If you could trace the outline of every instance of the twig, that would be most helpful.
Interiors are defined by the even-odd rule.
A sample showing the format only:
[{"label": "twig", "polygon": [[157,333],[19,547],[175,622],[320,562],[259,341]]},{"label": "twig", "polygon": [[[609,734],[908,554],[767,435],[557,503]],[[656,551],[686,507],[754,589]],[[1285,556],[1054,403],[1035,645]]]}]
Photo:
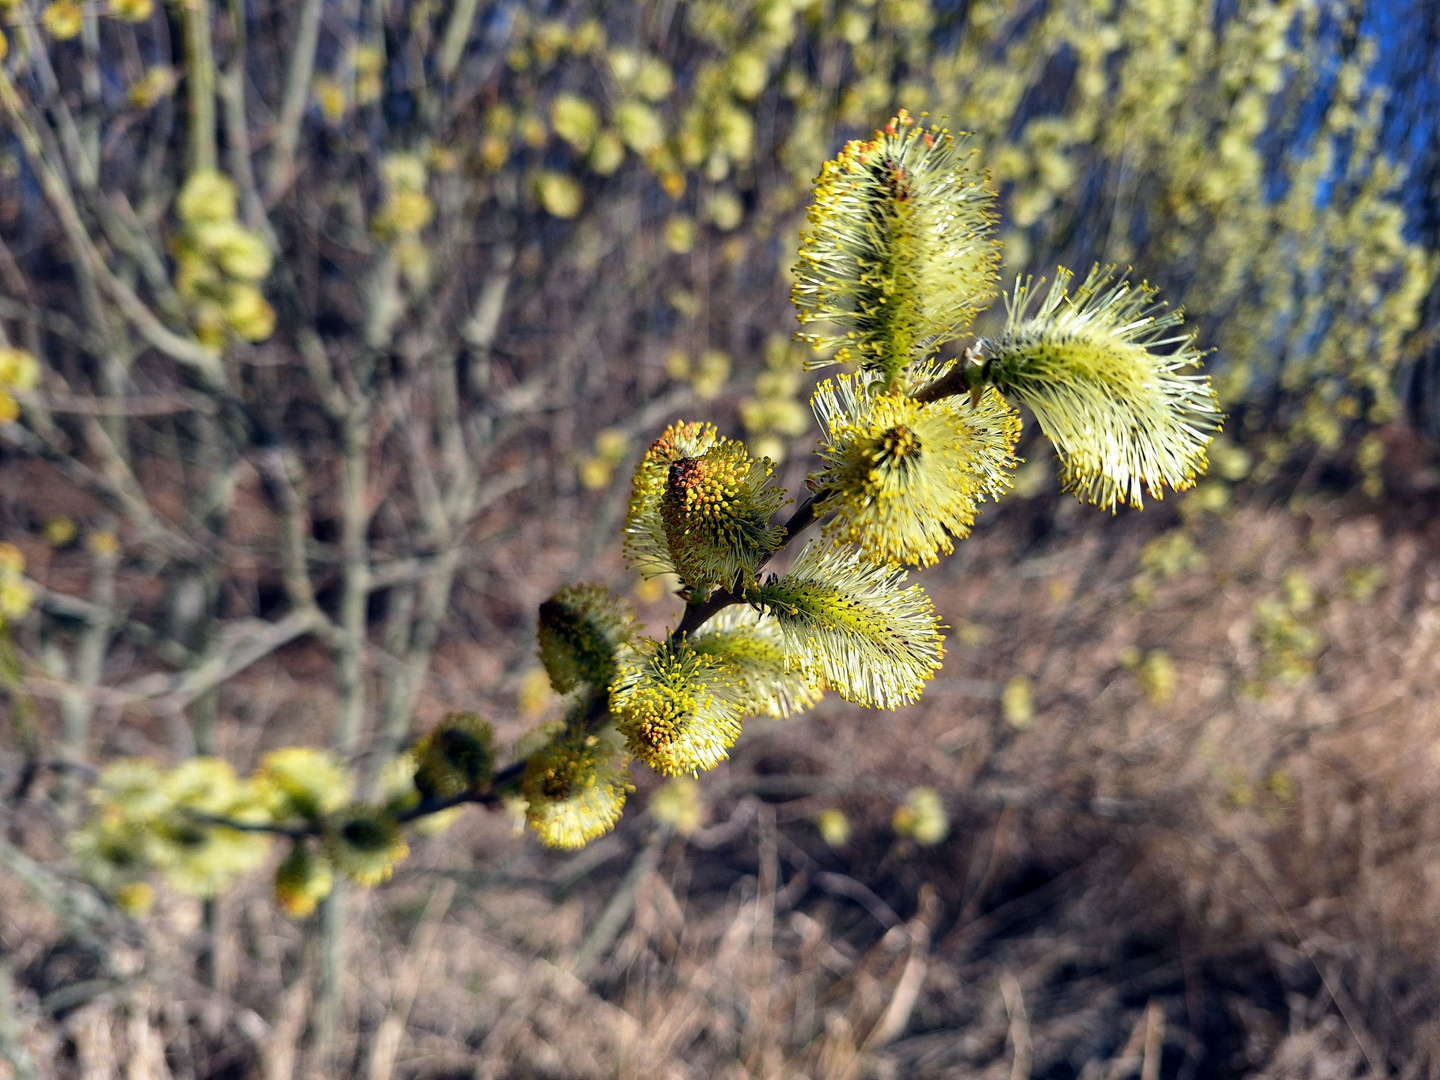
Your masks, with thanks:
[{"label": "twig", "polygon": [[919,996],[928,967],[928,956],[931,929],[940,912],[939,900],[934,887],[927,882],[921,889],[919,913],[906,927],[909,937],[909,953],[886,1009],[866,1038],[861,1049],[867,1052],[877,1050],[891,1042],[903,1032]]},{"label": "twig", "polygon": [[1033,1048],[1027,1014],[1020,985],[1013,975],[1005,971],[999,978],[1006,1011],[1010,1019],[1009,1035],[1013,1056],[1009,1080],[1029,1080],[1033,1061]]},{"label": "twig", "polygon": [[192,0],[179,5],[184,29],[190,125],[191,168],[195,172],[216,170],[218,161],[216,145],[215,66],[209,15],[209,0]]},{"label": "twig", "polygon": [[432,891],[404,962],[396,979],[389,1009],[372,1038],[366,1080],[391,1080],[408,1017],[419,990],[421,980],[433,952],[439,929],[452,901],[456,887],[453,881],[445,880]]},{"label": "twig", "polygon": [[165,327],[128,285],[112,273],[82,224],[78,211],[63,181],[48,162],[38,134],[29,119],[8,73],[0,69],[0,104],[10,116],[11,122],[41,185],[75,253],[145,340],[157,349],[203,376],[209,386],[218,389],[226,388],[227,378],[217,353],[194,340],[182,337]]},{"label": "twig", "polygon": [[627,872],[567,967],[578,979],[586,980],[595,964],[618,936],[633,910],[636,890],[644,879],[658,864],[661,851],[668,836],[668,830],[656,829],[636,856]]},{"label": "twig", "polygon": [[288,73],[266,188],[266,201],[272,205],[292,181],[294,153],[298,144],[301,124],[310,92],[324,0],[305,0],[299,16],[299,24]]},{"label": "twig", "polygon": [[13,983],[9,963],[0,962],[0,1060],[9,1064],[14,1080],[40,1080],[40,1069],[24,1040],[24,1033],[15,1007]]},{"label": "twig", "polygon": [[478,0],[457,0],[446,28],[440,52],[439,68],[442,79],[448,82],[454,75],[465,48],[478,6]]},{"label": "twig", "polygon": [[[672,644],[677,643],[684,637],[693,633],[723,609],[746,601],[745,596],[719,588],[703,601],[692,600],[688,602],[679,625],[671,633],[669,639]],[[814,522],[816,502],[824,496],[818,493],[806,499],[783,525],[785,536],[780,548],[775,552],[764,554],[757,563],[757,572],[767,564],[778,550],[782,550],[801,532]]]},{"label": "twig", "polygon": [[912,393],[912,399],[921,403],[930,403],[948,397],[964,393],[976,394],[983,385],[986,372],[980,361],[980,347],[978,343],[966,348],[960,360],[953,365],[947,374]]}]

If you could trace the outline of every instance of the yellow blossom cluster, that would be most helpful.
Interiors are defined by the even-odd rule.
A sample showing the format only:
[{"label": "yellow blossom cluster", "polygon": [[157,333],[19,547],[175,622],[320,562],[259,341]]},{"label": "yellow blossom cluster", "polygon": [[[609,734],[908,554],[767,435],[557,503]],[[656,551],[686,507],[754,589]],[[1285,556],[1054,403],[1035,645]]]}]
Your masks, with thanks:
[{"label": "yellow blossom cluster", "polygon": [[248,342],[262,342],[274,332],[276,313],[259,287],[272,268],[273,258],[268,242],[261,234],[238,221],[238,193],[233,180],[216,170],[201,170],[190,174],[177,197],[175,207],[182,229],[171,245],[176,265],[175,289],[187,306],[197,339],[218,350],[230,335]]},{"label": "yellow blossom cluster", "polygon": [[34,599],[33,590],[24,577],[25,560],[22,552],[14,544],[0,542],[0,630],[10,622],[23,618],[29,611]]},{"label": "yellow blossom cluster", "polygon": [[0,423],[11,423],[18,419],[20,410],[14,394],[25,393],[35,388],[40,378],[40,365],[33,355],[22,349],[6,346],[0,348]]}]

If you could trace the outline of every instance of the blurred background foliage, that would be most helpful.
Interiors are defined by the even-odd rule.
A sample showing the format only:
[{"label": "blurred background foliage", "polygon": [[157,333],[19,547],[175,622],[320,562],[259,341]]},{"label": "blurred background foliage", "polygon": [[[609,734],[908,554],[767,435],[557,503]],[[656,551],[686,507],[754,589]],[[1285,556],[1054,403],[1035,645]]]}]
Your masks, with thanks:
[{"label": "blurred background foliage", "polygon": [[[622,577],[614,555],[630,467],[656,432],[676,415],[713,418],[774,459],[803,456],[813,438],[804,361],[786,296],[808,189],[822,161],[901,107],[967,130],[1000,195],[1005,279],[1109,263],[1132,266],[1195,322],[1230,421],[1207,480],[1141,546],[1113,613],[1147,609],[1210,565],[1239,499],[1357,485],[1368,500],[1407,484],[1440,433],[1440,8],[1423,0],[656,0],[636,3],[406,0],[0,0],[6,140],[0,154],[0,684],[9,725],[1,759],[8,798],[7,872],[50,899],[105,978],[127,978],[125,934],[32,859],[76,818],[89,769],[121,754],[249,757],[279,740],[323,743],[354,765],[372,794],[421,721],[480,697],[515,708],[496,722],[507,739],[553,712],[531,650],[535,603],[574,576]],[[1237,646],[1251,699],[1310,684],[1329,645],[1314,587],[1299,572],[1258,583]],[[340,1055],[345,908],[338,894],[295,955],[314,979],[316,1063]],[[1115,662],[1155,708],[1184,697],[1185,658],[1145,641],[1122,649]],[[906,843],[941,845],[951,829],[936,791],[920,783],[898,792],[880,818]],[[993,698],[1008,732],[1029,731],[1044,711],[1043,675],[1007,652]],[[283,654],[305,708],[228,689]],[[1344,568],[1343,602],[1367,603],[1389,580],[1373,557]],[[694,791],[671,789],[654,814],[685,836],[699,826]],[[1235,779],[1215,764],[1237,806],[1284,803],[1283,784]],[[844,849],[853,827],[833,805],[820,813],[826,845]],[[1051,489],[1049,463],[1032,460],[1016,485],[1026,498]],[[980,649],[989,631],[957,616],[952,649]],[[1062,607],[1077,589],[1057,579],[1045,596]],[[190,956],[223,989],[225,964]],[[17,1044],[0,1006],[0,1048]],[[664,600],[653,582],[636,599]]]}]

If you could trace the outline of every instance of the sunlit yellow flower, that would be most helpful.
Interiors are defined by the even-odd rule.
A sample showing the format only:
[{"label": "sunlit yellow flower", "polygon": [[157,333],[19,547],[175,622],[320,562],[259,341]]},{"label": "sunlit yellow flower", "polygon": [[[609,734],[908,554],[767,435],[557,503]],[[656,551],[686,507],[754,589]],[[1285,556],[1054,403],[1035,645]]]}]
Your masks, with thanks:
[{"label": "sunlit yellow flower", "polygon": [[718,441],[719,435],[713,424],[698,422],[677,422],[665,430],[637,464],[625,524],[624,547],[627,561],[644,576],[651,577],[674,571],[660,509],[671,465],[683,459],[700,457]]},{"label": "sunlit yellow flower", "polygon": [[879,393],[877,381],[863,373],[827,380],[818,387],[811,402],[828,435],[818,451],[825,465],[810,481],[820,496],[816,516],[834,514],[824,533],[837,542],[855,544],[868,561],[928,566],[953,550],[953,540],[967,537],[982,499],[997,498],[1009,489],[1015,460],[1013,450],[1021,428],[1019,416],[993,388],[974,399],[969,395],[951,396],[923,405],[904,393]]},{"label": "sunlit yellow flower", "polygon": [[960,142],[943,128],[920,128],[904,112],[870,140],[852,142],[822,168],[802,240],[792,293],[801,324],[834,323],[839,332],[801,334],[818,350],[835,349],[833,357],[817,362],[857,362],[882,374],[888,387],[912,364],[927,359],[939,344],[957,337],[991,298],[997,276],[998,248],[992,236],[994,195]]},{"label": "sunlit yellow flower", "polygon": [[555,217],[568,220],[577,216],[583,206],[584,197],[583,189],[577,180],[567,174],[553,171],[544,171],[537,176],[535,182],[536,195],[542,207],[550,214]]},{"label": "sunlit yellow flower", "polygon": [[276,319],[275,311],[258,288],[248,283],[240,282],[229,286],[225,314],[230,327],[240,339],[252,342],[260,342],[270,337],[274,331]]},{"label": "sunlit yellow flower", "polygon": [[272,266],[272,253],[264,238],[232,219],[222,221],[203,223],[195,227],[191,234],[196,244],[228,275],[246,281],[259,281],[269,273]]},{"label": "sunlit yellow flower", "polygon": [[1143,494],[1163,498],[1162,485],[1178,491],[1190,487],[1207,465],[1206,449],[1222,421],[1216,397],[1207,376],[1184,373],[1200,364],[1192,334],[1183,331],[1181,314],[1154,303],[1154,291],[1095,267],[1073,295],[1067,290],[1072,276],[1062,268],[1033,316],[1029,283],[1018,281],[1009,302],[1009,318],[1003,334],[984,343],[987,377],[998,388],[1031,408],[1060,458],[1064,487],[1092,504],[1112,510],[1118,505],[1142,506]]},{"label": "sunlit yellow flower", "polygon": [[904,803],[897,807],[892,817],[892,827],[898,835],[910,837],[920,846],[930,846],[940,842],[949,834],[949,821],[940,794],[930,787],[915,787],[908,792]]},{"label": "sunlit yellow flower", "polygon": [[176,206],[179,217],[186,225],[194,227],[202,224],[232,220],[236,215],[238,195],[235,185],[229,178],[214,170],[199,170],[189,175],[177,198]]},{"label": "sunlit yellow flower", "polygon": [[723,438],[699,457],[679,459],[670,465],[659,510],[671,559],[684,584],[703,597],[715,588],[736,589],[737,578],[753,579],[759,560],[773,552],[783,540],[784,529],[769,522],[784,500],[784,492],[769,482],[775,464],[768,459],[751,459],[743,443]]},{"label": "sunlit yellow flower", "polygon": [[742,695],[735,667],[725,658],[700,652],[685,642],[650,642],[635,651],[634,658],[622,668],[611,693],[611,708],[618,730],[625,736],[628,750],[647,765],[664,775],[682,775],[710,769],[726,758],[740,732]]},{"label": "sunlit yellow flower", "polygon": [[624,757],[611,736],[566,733],[529,757],[520,789],[527,803],[525,820],[547,846],[572,850],[611,830],[620,818],[627,795],[633,790]]},{"label": "sunlit yellow flower", "polygon": [[315,822],[339,809],[351,799],[354,782],[352,775],[332,752],[303,746],[279,748],[266,755],[255,775],[257,787],[269,804],[270,812],[276,820],[299,818]]},{"label": "sunlit yellow flower", "polygon": [[781,626],[788,661],[811,673],[847,701],[873,708],[893,708],[918,700],[926,683],[940,667],[943,651],[939,622],[930,599],[919,586],[901,587],[907,575],[903,568],[864,562],[854,550],[833,548],[811,541],[785,576],[771,579],[747,595]]},{"label": "sunlit yellow flower", "polygon": [[33,389],[39,381],[40,373],[40,365],[34,356],[26,350],[12,347],[0,347],[0,384],[24,392]]},{"label": "sunlit yellow flower", "polygon": [[674,829],[679,835],[688,837],[698,829],[704,818],[704,806],[699,782],[691,777],[681,776],[671,778],[656,791],[651,798],[648,809],[655,820]]},{"label": "sunlit yellow flower", "polygon": [[78,36],[83,26],[83,12],[80,4],[74,0],[52,0],[42,12],[42,23],[47,31],[58,40],[67,40]]},{"label": "sunlit yellow flower", "polygon": [[808,709],[822,698],[824,689],[814,672],[791,662],[778,620],[764,615],[748,605],[735,605],[723,610],[695,632],[688,641],[696,652],[723,662],[733,674],[736,682],[735,702],[742,715],[764,715],[778,720]]},{"label": "sunlit yellow flower", "polygon": [[551,125],[557,135],[568,143],[579,154],[584,154],[590,149],[600,128],[600,117],[594,106],[586,99],[570,93],[560,93],[553,99],[550,110]]}]

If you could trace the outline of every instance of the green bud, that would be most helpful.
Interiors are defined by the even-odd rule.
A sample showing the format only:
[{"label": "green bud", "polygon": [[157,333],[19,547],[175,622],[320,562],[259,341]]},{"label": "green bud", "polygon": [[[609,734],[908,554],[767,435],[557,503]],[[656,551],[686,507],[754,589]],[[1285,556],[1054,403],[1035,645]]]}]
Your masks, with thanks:
[{"label": "green bud", "polygon": [[274,886],[274,894],[277,902],[288,915],[294,918],[301,918],[311,913],[320,901],[330,894],[333,887],[333,872],[328,860],[312,850],[308,842],[302,840],[296,842],[289,854],[277,868]]},{"label": "green bud", "polygon": [[628,604],[601,585],[588,583],[564,587],[540,606],[538,633],[539,657],[555,689],[561,693],[568,693],[583,684],[598,688],[608,687],[616,671],[616,651],[634,636],[637,625],[634,614]]},{"label": "green bud", "polygon": [[353,803],[326,822],[323,841],[325,854],[338,870],[353,881],[365,886],[372,886],[390,879],[395,865],[410,853],[397,819],[384,808]]},{"label": "green bud", "polygon": [[414,776],[415,787],[423,795],[444,798],[453,798],[484,786],[493,774],[495,757],[493,729],[490,723],[473,714],[453,714],[416,743],[413,753],[417,764]]}]

